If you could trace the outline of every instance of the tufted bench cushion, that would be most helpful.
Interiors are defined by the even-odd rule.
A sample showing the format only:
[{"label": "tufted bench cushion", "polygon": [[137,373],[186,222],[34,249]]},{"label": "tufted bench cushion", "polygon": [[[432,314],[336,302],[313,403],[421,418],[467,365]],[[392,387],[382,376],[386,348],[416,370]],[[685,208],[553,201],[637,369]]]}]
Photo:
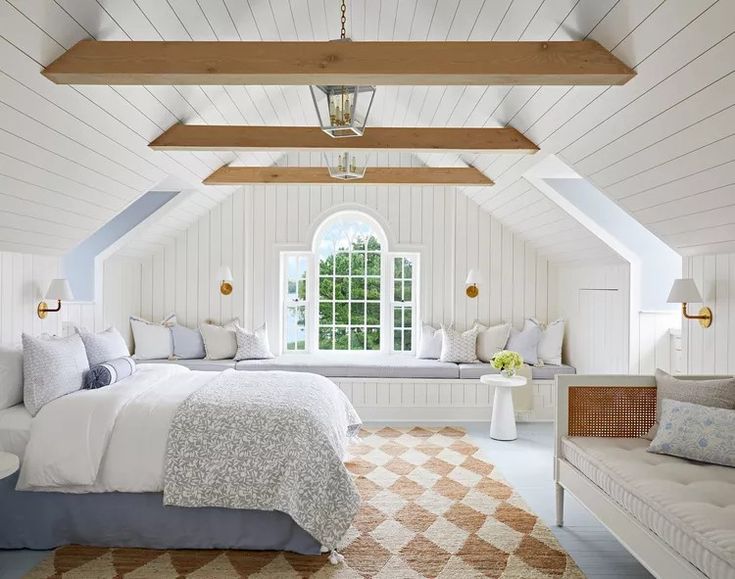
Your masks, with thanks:
[{"label": "tufted bench cushion", "polygon": [[648,453],[649,441],[638,438],[605,438],[565,437],[562,441],[562,456],[634,517],[709,577],[735,579],[735,468],[698,463],[670,456]]},{"label": "tufted bench cushion", "polygon": [[413,378],[436,379],[459,379],[459,365],[452,363],[446,363],[433,360],[419,359],[409,355],[369,353],[356,353],[345,358],[326,354],[285,354],[269,360],[243,360],[236,364],[236,370],[272,370],[313,372],[327,377],[362,378]]}]

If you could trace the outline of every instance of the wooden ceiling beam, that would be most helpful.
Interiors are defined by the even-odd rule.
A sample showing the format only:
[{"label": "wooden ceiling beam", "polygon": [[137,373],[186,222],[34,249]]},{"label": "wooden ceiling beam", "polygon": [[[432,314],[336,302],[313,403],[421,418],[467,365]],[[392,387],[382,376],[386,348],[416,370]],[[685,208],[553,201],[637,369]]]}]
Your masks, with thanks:
[{"label": "wooden ceiling beam", "polygon": [[82,40],[44,69],[43,74],[57,84],[162,85],[311,85],[617,85],[624,84],[635,76],[635,72],[595,41],[404,42],[243,42],[221,41],[106,41]]},{"label": "wooden ceiling beam", "polygon": [[277,151],[300,150],[324,151],[337,150],[385,150],[425,152],[523,153],[534,153],[538,151],[538,147],[514,128],[403,128],[369,127],[361,138],[332,138],[316,127],[292,126],[262,126],[192,125],[176,124],[148,145],[154,150],[173,151],[214,151],[221,150],[244,151]]},{"label": "wooden ceiling beam", "polygon": [[225,166],[218,169],[202,182],[207,185],[285,184],[356,185],[429,185],[492,186],[494,182],[474,167],[447,168],[427,167],[368,167],[363,178],[347,181],[331,178],[326,167],[253,167]]}]

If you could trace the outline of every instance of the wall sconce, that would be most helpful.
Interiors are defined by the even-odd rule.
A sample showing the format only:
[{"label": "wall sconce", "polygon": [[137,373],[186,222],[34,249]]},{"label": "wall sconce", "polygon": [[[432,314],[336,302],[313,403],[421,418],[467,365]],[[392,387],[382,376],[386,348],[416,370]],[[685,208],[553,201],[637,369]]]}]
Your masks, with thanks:
[{"label": "wall sconce", "polygon": [[682,307],[682,314],[685,319],[691,319],[698,320],[703,329],[710,327],[713,321],[713,313],[709,307],[703,306],[699,311],[698,315],[690,315],[687,310],[687,303],[702,303],[702,298],[694,280],[689,278],[675,280],[666,303],[681,303]]},{"label": "wall sconce", "polygon": [[475,270],[471,268],[465,281],[466,289],[465,291],[467,296],[470,298],[475,298],[479,295],[479,291],[478,284],[481,283],[481,277],[479,273]]},{"label": "wall sconce", "polygon": [[57,312],[61,310],[62,301],[72,301],[74,298],[67,279],[59,278],[61,279],[53,279],[50,283],[43,300],[56,300],[57,304],[56,308],[49,308],[47,302],[41,301],[37,307],[37,314],[40,319],[45,319],[49,312]]},{"label": "wall sconce", "polygon": [[218,274],[219,288],[221,294],[227,296],[231,294],[233,290],[233,277],[230,267],[222,265],[219,270]]}]

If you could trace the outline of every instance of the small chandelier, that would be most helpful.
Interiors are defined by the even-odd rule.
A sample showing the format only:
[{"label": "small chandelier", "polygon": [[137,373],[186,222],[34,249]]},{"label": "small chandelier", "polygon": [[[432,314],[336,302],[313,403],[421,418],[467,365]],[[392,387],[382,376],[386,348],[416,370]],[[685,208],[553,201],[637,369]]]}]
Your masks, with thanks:
[{"label": "small chandelier", "polygon": [[[363,135],[375,94],[375,86],[321,85],[311,85],[310,90],[321,129],[327,134],[334,138],[361,136]],[[346,21],[346,7],[345,0],[341,1],[341,28],[340,41],[347,42],[345,25]],[[362,94],[362,98],[357,98]]]},{"label": "small chandelier", "polygon": [[358,166],[355,154],[351,155],[346,151],[343,153],[338,153],[336,165],[332,163],[326,153],[323,155],[328,168],[329,174],[332,178],[347,181],[360,179],[364,177],[366,167],[362,167]]}]

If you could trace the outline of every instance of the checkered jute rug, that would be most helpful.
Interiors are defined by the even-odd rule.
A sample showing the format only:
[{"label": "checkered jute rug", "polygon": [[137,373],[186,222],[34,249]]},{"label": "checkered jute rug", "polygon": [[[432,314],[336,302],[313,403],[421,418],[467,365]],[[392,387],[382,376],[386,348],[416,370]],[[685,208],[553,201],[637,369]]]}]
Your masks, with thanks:
[{"label": "checkered jute rug", "polygon": [[548,527],[532,512],[484,458],[463,430],[452,428],[387,428],[362,430],[359,443],[351,446],[348,468],[353,474],[364,502],[340,549],[346,561],[337,567],[328,563],[327,556],[307,556],[278,552],[119,549],[72,546],[59,548],[26,577],[33,579],[60,577],[67,579],[136,578],[224,578],[257,577],[379,578],[394,579],[433,577],[460,579],[487,577],[504,579],[585,578],[572,559],[560,546]]}]

